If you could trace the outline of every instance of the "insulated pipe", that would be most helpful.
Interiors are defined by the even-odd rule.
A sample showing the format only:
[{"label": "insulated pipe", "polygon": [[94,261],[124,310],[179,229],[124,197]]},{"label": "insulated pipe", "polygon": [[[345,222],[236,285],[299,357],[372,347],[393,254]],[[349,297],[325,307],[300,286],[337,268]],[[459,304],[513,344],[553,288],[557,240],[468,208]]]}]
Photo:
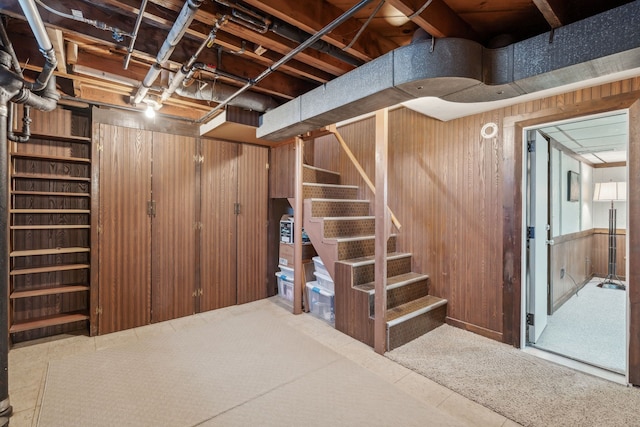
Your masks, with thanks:
[{"label": "insulated pipe", "polygon": [[139,104],[146,95],[153,83],[159,75],[161,71],[162,65],[168,61],[176,46],[186,32],[203,0],[187,0],[182,9],[159,51],[156,58],[156,62],[149,70],[132,101],[134,105]]},{"label": "insulated pipe", "polygon": [[[187,87],[179,86],[176,91],[178,95],[198,100],[211,101],[219,103],[226,101],[236,92],[236,87],[217,82],[211,82],[201,89],[198,84],[194,84]],[[278,106],[277,102],[272,98],[266,95],[251,92],[236,97],[232,100],[229,100],[228,104],[259,112],[264,112]]]},{"label": "insulated pipe", "polygon": [[300,52],[310,46],[326,34],[330,32],[372,1],[373,0],[362,0],[333,21],[327,25],[287,54],[264,71],[257,77],[246,84],[232,95],[198,120],[197,123],[204,123],[216,113],[236,97],[242,94],[265,78]]},{"label": "insulated pipe", "polygon": [[33,84],[29,84],[29,89],[35,91],[39,91],[45,88],[57,65],[57,61],[54,49],[36,6],[33,0],[19,0],[20,5],[34,35],[38,43],[39,49],[45,59],[45,63],[42,70]]},{"label": "insulated pipe", "polygon": [[161,103],[167,100],[184,81],[189,74],[199,55],[201,54],[205,47],[210,48],[213,44],[218,30],[229,20],[225,14],[216,21],[207,38],[201,44],[194,54],[191,57],[179,70],[174,76],[168,88],[163,91],[160,102]]},{"label": "insulated pipe", "polygon": [[[308,47],[327,54],[356,67],[361,66],[363,62],[355,58],[336,47],[322,40],[318,39],[308,46]],[[277,21],[270,26],[270,30],[276,34],[295,42],[300,43],[304,42],[307,38],[308,34],[281,22]]]}]

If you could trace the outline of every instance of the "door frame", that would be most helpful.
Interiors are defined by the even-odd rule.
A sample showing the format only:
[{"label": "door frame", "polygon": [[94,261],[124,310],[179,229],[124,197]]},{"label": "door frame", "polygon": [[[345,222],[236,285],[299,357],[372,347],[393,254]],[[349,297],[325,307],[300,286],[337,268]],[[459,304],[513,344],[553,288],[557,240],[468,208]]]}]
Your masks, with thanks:
[{"label": "door frame", "polygon": [[[640,129],[630,124],[640,123],[640,89],[602,99],[586,101],[557,108],[551,108],[523,114],[504,117],[502,125],[503,147],[503,158],[508,160],[503,163],[503,250],[503,341],[518,348],[523,348],[523,330],[522,313],[525,308],[522,297],[524,290],[522,285],[523,257],[522,232],[524,227],[522,206],[523,180],[523,130],[528,127],[600,113],[628,109],[630,127],[628,151],[629,155],[628,167],[629,181],[640,182]],[[627,273],[629,284],[640,283],[640,185],[628,188],[628,244],[627,261],[629,268]],[[628,291],[629,305],[629,326],[627,382],[640,385],[640,286],[630,286]]]},{"label": "door frame", "polygon": [[[523,169],[524,174],[523,179],[523,230],[525,234],[523,238],[523,283],[526,290],[523,294],[525,302],[523,314],[526,320],[528,313],[534,314],[534,324],[538,323],[537,327],[524,321],[524,330],[523,334],[525,345],[536,341],[546,326],[549,302],[549,288],[550,284],[549,275],[550,253],[548,243],[550,236],[550,188],[551,176],[550,153],[550,141],[539,132],[539,127],[523,129],[524,135],[523,139],[528,148],[530,141],[535,143],[534,153],[523,149],[523,163],[529,167]],[[538,199],[534,196],[533,191],[538,192],[538,187],[541,183],[537,173],[544,169],[545,179],[543,185],[546,197],[543,208],[545,218],[543,228],[536,216],[543,212],[533,207],[537,205]],[[538,164],[542,150],[538,143],[540,138],[545,139],[545,163],[541,169]],[[526,231],[530,225],[534,226],[535,233],[533,238],[529,238]],[[544,292],[537,288],[541,287],[537,273],[541,273],[544,278]],[[544,272],[540,272],[538,266],[544,264],[546,267]],[[544,254],[540,263],[538,260],[542,247]],[[542,301],[541,291],[545,295],[542,307],[537,307]],[[544,321],[540,320],[541,311],[544,311]],[[529,263],[533,260],[534,265],[532,270]],[[529,137],[529,133],[534,135],[533,141]],[[532,271],[536,272],[532,275],[528,273]]]}]

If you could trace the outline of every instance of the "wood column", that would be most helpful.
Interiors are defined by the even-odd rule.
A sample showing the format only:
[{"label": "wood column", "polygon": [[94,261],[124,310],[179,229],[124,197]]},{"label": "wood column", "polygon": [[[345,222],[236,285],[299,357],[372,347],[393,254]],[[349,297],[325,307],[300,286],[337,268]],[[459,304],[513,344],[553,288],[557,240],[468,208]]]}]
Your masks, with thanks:
[{"label": "wood column", "polygon": [[375,291],[374,350],[380,354],[384,354],[387,346],[386,329],[386,318],[387,296],[386,292],[387,270],[387,242],[389,237],[390,219],[389,211],[387,207],[388,195],[388,180],[387,176],[388,154],[388,109],[376,111],[375,132],[376,151],[375,160],[375,181],[376,185],[375,206]]},{"label": "wood column", "polygon": [[302,314],[302,298],[304,290],[304,273],[302,263],[302,239],[303,217],[303,162],[304,142],[302,138],[296,136],[295,143],[295,190],[294,223],[294,291],[293,314]]},{"label": "wood column", "polygon": [[629,342],[628,365],[628,380],[630,384],[640,385],[640,124],[640,101],[636,101],[629,109],[628,173],[628,223],[627,230],[628,252],[627,290],[629,301]]}]

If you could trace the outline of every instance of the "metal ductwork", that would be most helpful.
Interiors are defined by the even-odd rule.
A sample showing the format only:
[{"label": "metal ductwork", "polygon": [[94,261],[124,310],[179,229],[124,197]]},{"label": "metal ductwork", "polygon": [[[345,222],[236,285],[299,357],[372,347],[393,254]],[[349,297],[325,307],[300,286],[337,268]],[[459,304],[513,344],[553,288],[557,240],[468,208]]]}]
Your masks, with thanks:
[{"label": "metal ductwork", "polygon": [[132,104],[136,105],[142,101],[157,78],[160,74],[163,66],[169,59],[179,41],[181,40],[195,16],[195,15],[203,0],[187,0],[182,9],[159,51],[156,58],[156,63],[150,68],[141,85],[132,99]]},{"label": "metal ductwork", "polygon": [[[194,99],[222,103],[237,92],[238,88],[236,87],[212,81],[202,88],[201,83],[197,82],[186,87],[182,86],[177,87],[176,92],[178,95]],[[245,92],[226,103],[229,105],[240,107],[254,111],[263,112],[276,108],[278,104],[274,99],[268,96],[253,92]]]},{"label": "metal ductwork", "polygon": [[554,30],[553,37],[547,33],[497,49],[488,49],[473,41],[463,39],[447,38],[411,44],[397,49],[327,83],[263,115],[256,136],[267,140],[278,141],[318,128],[410,100],[423,97],[436,97],[449,101],[464,103],[493,101],[507,99],[640,67],[640,1],[635,1],[589,18]]}]

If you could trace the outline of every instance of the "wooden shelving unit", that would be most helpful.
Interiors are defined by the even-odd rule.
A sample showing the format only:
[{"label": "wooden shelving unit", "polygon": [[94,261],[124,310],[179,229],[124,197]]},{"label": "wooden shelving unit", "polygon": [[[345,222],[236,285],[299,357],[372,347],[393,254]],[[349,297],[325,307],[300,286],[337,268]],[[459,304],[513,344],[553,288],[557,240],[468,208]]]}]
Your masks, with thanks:
[{"label": "wooden shelving unit", "polygon": [[27,143],[10,143],[9,150],[10,174],[10,239],[9,243],[10,281],[10,334],[14,342],[79,330],[88,330],[90,278],[91,147],[89,111],[59,109],[49,113],[33,112],[32,136]]}]

